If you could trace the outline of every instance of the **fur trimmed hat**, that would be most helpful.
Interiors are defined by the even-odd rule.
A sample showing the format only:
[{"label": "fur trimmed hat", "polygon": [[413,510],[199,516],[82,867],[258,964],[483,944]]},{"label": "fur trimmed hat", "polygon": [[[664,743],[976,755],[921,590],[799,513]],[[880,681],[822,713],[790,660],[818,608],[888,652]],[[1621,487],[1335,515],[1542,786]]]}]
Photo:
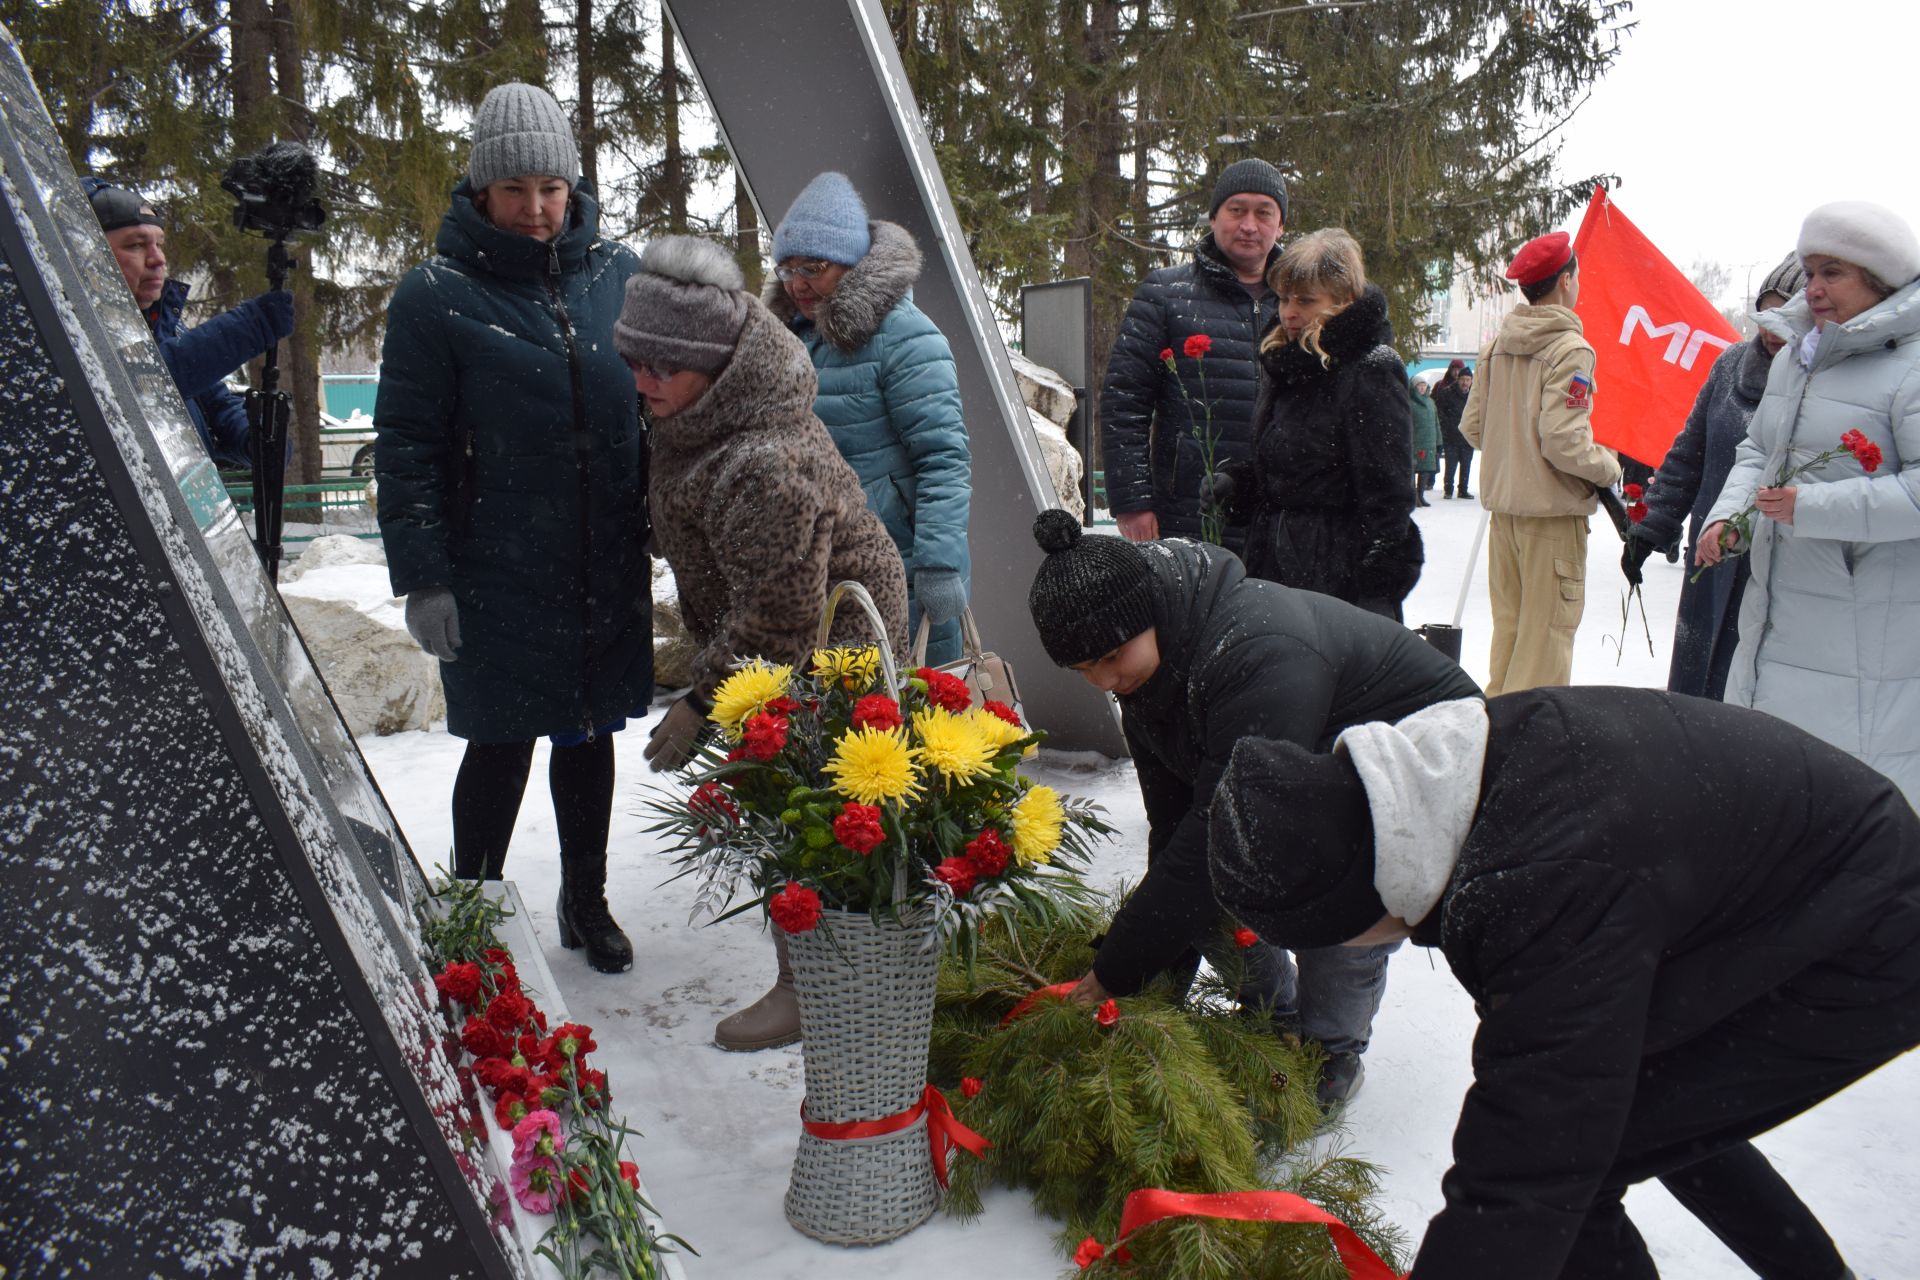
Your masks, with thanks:
[{"label": "fur trimmed hat", "polygon": [[1033,525],[1034,538],[1047,554],[1029,590],[1029,608],[1047,653],[1057,665],[1067,666],[1100,658],[1155,625],[1149,583],[1151,573],[1145,553],[1124,538],[1102,535],[1085,537],[1079,521],[1068,512],[1057,508],[1042,512]]},{"label": "fur trimmed hat", "polygon": [[645,363],[667,374],[691,369],[709,375],[717,374],[730,361],[749,307],[741,269],[728,251],[712,241],[686,236],[668,236],[650,242],[641,256],[639,270],[627,280],[624,305],[613,330],[616,349],[630,363]]},{"label": "fur trimmed hat", "polygon": [[559,103],[543,88],[525,83],[507,83],[490,90],[473,117],[472,148],[468,169],[472,188],[477,192],[500,180],[529,175],[558,177],[575,186],[581,174],[581,163],[573,129]]},{"label": "fur trimmed hat", "polygon": [[791,258],[817,258],[846,266],[857,265],[867,254],[872,244],[867,211],[861,198],[845,174],[828,170],[816,176],[796,198],[774,232],[772,252],[776,264]]},{"label": "fur trimmed hat", "polygon": [[1271,944],[1290,949],[1337,946],[1363,934],[1389,913],[1375,886],[1374,828],[1367,789],[1345,750],[1319,755],[1286,741],[1244,737],[1235,747],[1212,800],[1208,823],[1209,866],[1214,894],[1220,904]]},{"label": "fur trimmed hat", "polygon": [[1891,209],[1866,201],[1838,201],[1818,207],[1804,219],[1796,250],[1802,266],[1809,255],[1826,255],[1859,266],[1893,289],[1900,289],[1920,275],[1920,244],[1909,224]]}]

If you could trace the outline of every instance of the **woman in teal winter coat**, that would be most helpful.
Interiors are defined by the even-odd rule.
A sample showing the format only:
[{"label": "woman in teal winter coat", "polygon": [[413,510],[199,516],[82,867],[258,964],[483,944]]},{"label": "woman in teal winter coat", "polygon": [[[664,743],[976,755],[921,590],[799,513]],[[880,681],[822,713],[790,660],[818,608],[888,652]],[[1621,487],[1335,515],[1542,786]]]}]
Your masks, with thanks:
[{"label": "woman in teal winter coat", "polygon": [[845,175],[826,171],[806,186],[776,230],[773,247],[777,278],[765,292],[766,305],[804,341],[820,381],[814,409],[862,483],[868,502],[894,539],[907,570],[910,593],[909,631],[917,635],[923,616],[932,627],[926,660],[936,666],[960,657],[960,617],[969,593],[970,451],[951,349],[941,332],[913,303],[910,292],[922,269],[922,255],[908,232],[891,222],[869,220],[861,199]]},{"label": "woman in teal winter coat", "polygon": [[1415,507],[1430,506],[1424,494],[1432,489],[1439,464],[1441,434],[1437,411],[1428,382],[1415,378],[1410,385],[1412,464],[1416,480]]},{"label": "woman in teal winter coat", "polygon": [[558,917],[563,947],[586,946],[593,967],[615,973],[631,966],[631,947],[605,907],[604,886],[614,767],[611,734],[651,702],[652,657],[644,444],[632,376],[610,339],[637,256],[597,235],[597,208],[563,112],[545,90],[511,83],[492,90],[476,115],[470,175],[456,187],[431,259],[405,276],[390,304],[375,418],[379,515],[394,593],[406,596],[408,630],[440,661],[450,733],[468,742],[453,794],[454,870],[461,877],[499,878],[538,737],[553,738],[550,775],[564,873]]}]

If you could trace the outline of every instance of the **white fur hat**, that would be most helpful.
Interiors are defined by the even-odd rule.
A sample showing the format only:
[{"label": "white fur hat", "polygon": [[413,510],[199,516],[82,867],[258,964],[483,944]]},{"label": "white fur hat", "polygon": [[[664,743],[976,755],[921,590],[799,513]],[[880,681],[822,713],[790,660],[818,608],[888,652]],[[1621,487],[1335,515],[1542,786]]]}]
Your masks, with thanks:
[{"label": "white fur hat", "polygon": [[1920,243],[1910,225],[1894,211],[1874,203],[1862,201],[1839,201],[1820,206],[1805,217],[1796,249],[1802,262],[1811,254],[1827,255],[1860,266],[1897,290],[1920,276]]}]

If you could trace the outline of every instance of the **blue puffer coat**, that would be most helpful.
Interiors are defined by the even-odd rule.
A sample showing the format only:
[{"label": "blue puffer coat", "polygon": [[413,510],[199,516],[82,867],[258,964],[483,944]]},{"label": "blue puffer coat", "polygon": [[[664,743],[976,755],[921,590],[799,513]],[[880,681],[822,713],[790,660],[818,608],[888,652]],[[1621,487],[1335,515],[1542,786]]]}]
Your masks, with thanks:
[{"label": "blue puffer coat", "polygon": [[[911,589],[920,570],[948,569],[969,577],[970,449],[952,353],[944,334],[911,301],[911,287],[921,272],[922,256],[909,233],[894,223],[870,221],[871,248],[807,320],[776,281],[769,283],[763,300],[805,343],[820,382],[814,409],[861,482],[870,509],[877,513],[899,550]],[[927,658],[934,665],[957,659],[961,650],[958,619],[933,628]],[[910,589],[909,635],[918,631],[921,610]]]},{"label": "blue puffer coat", "polygon": [[143,313],[185,403],[189,417],[219,468],[231,470],[249,469],[248,443],[250,430],[243,399],[225,385],[224,379],[264,352],[276,339],[257,299],[251,300],[190,330],[182,319],[190,288],[185,282],[169,279],[156,303]]},{"label": "blue puffer coat", "polygon": [[462,180],[436,238],[437,255],[403,278],[390,304],[375,418],[379,516],[395,594],[439,586],[453,588],[462,638],[456,661],[440,665],[453,735],[485,743],[584,733],[644,709],[652,695],[652,659],[645,450],[632,375],[612,343],[612,328],[639,260],[629,249],[597,237],[597,206],[585,181],[574,192],[568,225],[551,244],[495,228],[472,204],[470,185]]}]

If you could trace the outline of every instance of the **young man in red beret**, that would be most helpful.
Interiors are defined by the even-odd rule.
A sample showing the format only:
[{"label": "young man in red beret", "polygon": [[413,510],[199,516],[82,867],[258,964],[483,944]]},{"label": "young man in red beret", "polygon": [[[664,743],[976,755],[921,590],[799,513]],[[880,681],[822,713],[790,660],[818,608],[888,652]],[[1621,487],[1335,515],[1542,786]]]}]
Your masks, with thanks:
[{"label": "young man in red beret", "polygon": [[1518,252],[1505,274],[1520,287],[1525,303],[1508,314],[1496,338],[1479,353],[1476,380],[1461,418],[1460,433],[1482,453],[1480,496],[1491,517],[1489,568],[1493,629],[1487,696],[1571,681],[1573,638],[1583,612],[1588,517],[1596,510],[1596,487],[1616,484],[1621,470],[1612,453],[1595,443],[1591,429],[1595,355],[1573,310],[1579,289],[1578,264],[1565,232],[1534,238]]}]

